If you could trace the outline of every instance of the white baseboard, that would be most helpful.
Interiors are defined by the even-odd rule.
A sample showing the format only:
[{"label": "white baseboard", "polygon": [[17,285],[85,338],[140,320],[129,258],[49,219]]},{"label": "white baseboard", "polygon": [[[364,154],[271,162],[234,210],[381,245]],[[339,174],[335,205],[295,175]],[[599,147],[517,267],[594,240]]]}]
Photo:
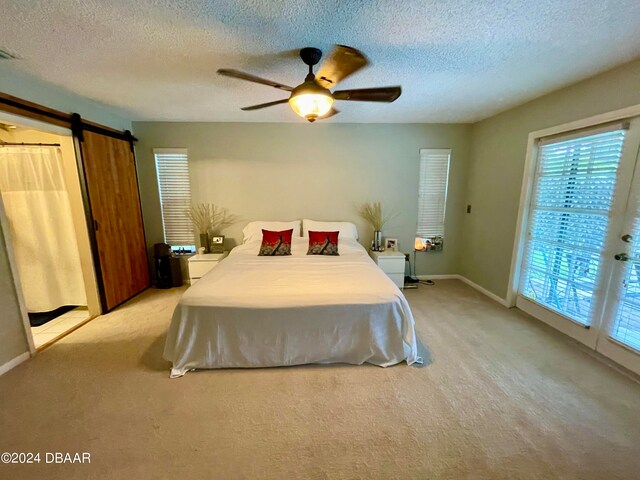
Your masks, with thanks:
[{"label": "white baseboard", "polygon": [[458,274],[444,274],[442,275],[418,275],[417,278],[421,280],[445,280],[454,279],[459,280],[468,285],[495,301],[508,308],[509,305],[506,299],[504,299],[482,287],[474,282],[463,276]]},{"label": "white baseboard", "polygon": [[461,275],[459,277],[460,280],[488,297],[499,303],[505,307],[509,308],[509,305],[506,299],[502,298],[477,284],[465,277]]},{"label": "white baseboard", "polygon": [[0,375],[2,375],[30,358],[30,352],[24,352],[24,353],[14,358],[6,363],[0,367]]}]

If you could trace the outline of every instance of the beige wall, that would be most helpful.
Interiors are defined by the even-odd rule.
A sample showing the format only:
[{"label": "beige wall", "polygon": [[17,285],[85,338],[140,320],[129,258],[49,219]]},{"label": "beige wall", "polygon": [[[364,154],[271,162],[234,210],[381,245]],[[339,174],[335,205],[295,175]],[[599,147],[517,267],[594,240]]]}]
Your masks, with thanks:
[{"label": "beige wall", "polygon": [[472,207],[472,213],[464,216],[464,243],[461,252],[463,260],[461,274],[502,298],[506,296],[517,217],[528,135],[532,131],[561,124],[629,106],[640,104],[640,59],[633,62],[537,99],[473,125],[471,131],[471,151],[467,189],[467,198]]},{"label": "beige wall", "polygon": [[469,125],[387,124],[323,124],[188,123],[134,122],[133,127],[138,141],[136,150],[147,241],[151,245],[164,239],[152,148],[188,148],[191,165],[193,200],[210,202],[229,208],[231,212],[242,217],[243,221],[223,232],[237,242],[242,242],[241,230],[248,221],[260,219],[279,220],[310,218],[320,220],[342,220],[356,222],[364,244],[371,241],[372,231],[357,217],[356,206],[364,201],[381,201],[386,211],[397,211],[400,215],[383,230],[386,237],[398,237],[402,251],[411,251],[415,234],[417,211],[417,192],[420,148],[452,148],[452,157],[446,223],[446,245],[443,253],[418,253],[418,274],[446,274],[459,272],[459,248],[461,240],[461,217],[464,207],[469,131]]},{"label": "beige wall", "polygon": [[105,105],[87,98],[79,96],[62,87],[47,83],[32,76],[15,70],[12,65],[13,61],[0,62],[0,92],[8,94],[55,109],[68,113],[77,112],[85,119],[100,123],[121,130],[131,129],[131,116],[126,112]]}]

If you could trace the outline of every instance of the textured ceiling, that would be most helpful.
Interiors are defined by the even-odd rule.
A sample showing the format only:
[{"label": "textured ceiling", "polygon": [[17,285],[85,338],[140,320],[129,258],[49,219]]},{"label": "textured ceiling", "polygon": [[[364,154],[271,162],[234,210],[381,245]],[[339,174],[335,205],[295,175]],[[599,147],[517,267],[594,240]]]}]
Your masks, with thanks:
[{"label": "textured ceiling", "polygon": [[333,43],[346,44],[364,51],[372,65],[341,83],[340,88],[359,88],[401,84],[404,94],[392,105],[339,102],[341,113],[327,122],[466,122],[475,121],[640,56],[640,0],[463,0],[457,1],[321,0],[206,0],[58,0],[54,1],[0,0],[0,47],[19,54],[20,60],[7,60],[19,70],[124,111],[134,120],[301,122],[286,104],[255,112],[240,112],[240,107],[283,98],[283,91],[216,76],[218,67],[236,68],[294,86],[303,80],[307,67],[296,57],[299,47],[314,46],[328,51]]}]

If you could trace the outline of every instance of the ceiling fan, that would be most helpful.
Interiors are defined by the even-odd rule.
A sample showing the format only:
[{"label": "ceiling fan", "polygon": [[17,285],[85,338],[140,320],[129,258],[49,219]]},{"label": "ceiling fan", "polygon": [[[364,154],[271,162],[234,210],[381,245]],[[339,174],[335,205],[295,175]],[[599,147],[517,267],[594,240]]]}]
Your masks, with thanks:
[{"label": "ceiling fan", "polygon": [[330,55],[325,60],[315,76],[312,68],[320,61],[322,54],[320,49],[309,47],[300,50],[300,57],[309,68],[305,81],[296,87],[292,87],[233,69],[220,69],[216,72],[221,75],[270,86],[291,93],[289,98],[242,108],[243,111],[250,111],[285,103],[289,103],[295,113],[311,122],[320,119],[328,118],[340,112],[332,106],[335,100],[381,102],[391,103],[401,95],[401,86],[360,89],[329,91],[341,81],[369,64],[367,58],[358,50],[347,46],[336,45]]}]

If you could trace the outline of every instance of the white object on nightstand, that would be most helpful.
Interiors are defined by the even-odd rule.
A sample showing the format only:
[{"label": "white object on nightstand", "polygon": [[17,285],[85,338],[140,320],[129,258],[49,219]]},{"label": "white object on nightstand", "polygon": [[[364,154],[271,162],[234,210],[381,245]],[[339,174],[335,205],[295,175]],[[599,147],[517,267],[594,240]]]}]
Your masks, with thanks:
[{"label": "white object on nightstand", "polygon": [[404,253],[390,250],[386,250],[381,252],[371,251],[369,252],[371,257],[382,271],[400,288],[404,288],[405,268],[405,263],[406,261]]},{"label": "white object on nightstand", "polygon": [[193,256],[188,259],[189,279],[192,286],[201,278],[212,269],[223,259],[228,255],[227,251],[222,253],[212,254],[198,254]]}]

